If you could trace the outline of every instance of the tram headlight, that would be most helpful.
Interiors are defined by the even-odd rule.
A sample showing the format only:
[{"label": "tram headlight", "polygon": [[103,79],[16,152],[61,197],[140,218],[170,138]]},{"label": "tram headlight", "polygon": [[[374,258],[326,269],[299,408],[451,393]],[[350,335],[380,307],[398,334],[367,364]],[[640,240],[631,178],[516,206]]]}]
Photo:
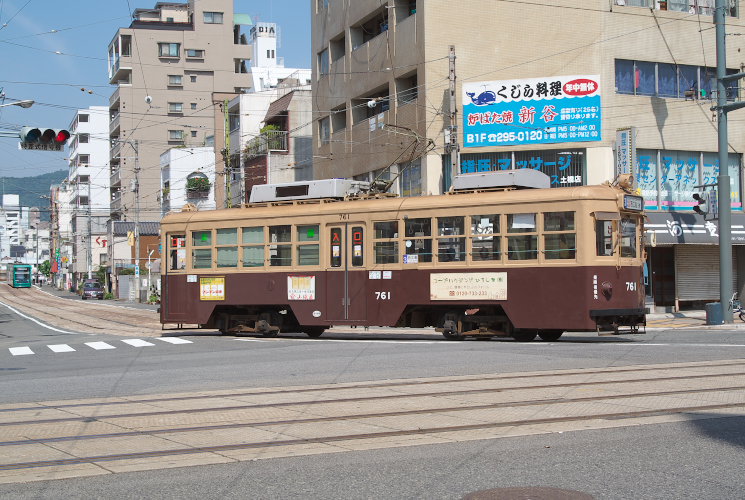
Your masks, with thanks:
[{"label": "tram headlight", "polygon": [[601,289],[602,293],[607,297],[605,298],[610,298],[612,295],[613,287],[612,283],[611,283],[607,281],[603,281],[601,285]]}]

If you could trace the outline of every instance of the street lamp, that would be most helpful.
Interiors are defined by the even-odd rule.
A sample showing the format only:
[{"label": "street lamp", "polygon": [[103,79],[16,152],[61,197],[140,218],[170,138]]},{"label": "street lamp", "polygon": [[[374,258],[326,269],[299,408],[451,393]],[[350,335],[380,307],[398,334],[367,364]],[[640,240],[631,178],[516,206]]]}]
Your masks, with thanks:
[{"label": "street lamp", "polygon": [[31,107],[35,102],[34,100],[22,100],[20,101],[15,101],[13,102],[0,104],[0,107],[13,106],[18,106],[26,109]]}]

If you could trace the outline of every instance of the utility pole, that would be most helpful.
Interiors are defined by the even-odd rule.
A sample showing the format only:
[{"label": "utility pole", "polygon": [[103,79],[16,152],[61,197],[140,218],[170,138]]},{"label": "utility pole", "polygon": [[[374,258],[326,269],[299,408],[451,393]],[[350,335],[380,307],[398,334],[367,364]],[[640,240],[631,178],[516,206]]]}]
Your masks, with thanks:
[{"label": "utility pole", "polygon": [[88,254],[87,259],[88,279],[92,279],[92,224],[91,217],[92,219],[91,208],[91,180],[89,175],[88,182],[88,219],[87,223],[88,227]]},{"label": "utility pole", "polygon": [[450,183],[451,187],[455,176],[458,172],[458,157],[459,153],[457,115],[456,90],[456,71],[455,64],[456,58],[454,44],[449,47],[449,99],[450,125],[446,137],[446,142],[445,146],[450,154],[450,163],[451,167],[450,178]]},{"label": "utility pole", "polygon": [[745,101],[738,101],[727,104],[726,88],[729,83],[738,81],[745,76],[742,72],[730,75],[726,75],[726,42],[725,15],[728,0],[716,0],[714,17],[716,32],[717,77],[717,105],[711,109],[717,111],[718,119],[718,148],[719,170],[717,186],[719,221],[720,279],[720,300],[724,323],[733,323],[733,307],[731,301],[733,293],[732,286],[732,251],[731,228],[731,191],[730,178],[728,170],[728,141],[727,112],[745,107]]},{"label": "utility pole", "polygon": [[133,145],[135,152],[134,184],[135,202],[135,227],[134,231],[135,243],[135,290],[136,302],[141,302],[140,291],[140,270],[139,266],[140,260],[140,230],[139,226],[140,208],[139,185],[139,174],[140,170],[139,161],[139,152],[138,140],[135,140]]},{"label": "utility pole", "polygon": [[232,167],[230,157],[230,128],[228,106],[228,101],[226,98],[223,102],[224,124],[224,129],[225,135],[224,140],[225,146],[223,154],[225,183],[226,187],[226,208],[232,208],[232,195],[231,190],[232,180]]}]

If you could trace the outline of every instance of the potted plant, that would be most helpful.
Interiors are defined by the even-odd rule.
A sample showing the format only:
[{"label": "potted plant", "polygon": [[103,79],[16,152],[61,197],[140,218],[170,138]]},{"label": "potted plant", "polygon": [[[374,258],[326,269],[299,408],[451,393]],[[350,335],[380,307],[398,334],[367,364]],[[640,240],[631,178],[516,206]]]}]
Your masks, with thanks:
[{"label": "potted plant", "polygon": [[186,188],[188,191],[203,192],[209,191],[211,187],[210,181],[205,177],[192,177],[187,179]]}]

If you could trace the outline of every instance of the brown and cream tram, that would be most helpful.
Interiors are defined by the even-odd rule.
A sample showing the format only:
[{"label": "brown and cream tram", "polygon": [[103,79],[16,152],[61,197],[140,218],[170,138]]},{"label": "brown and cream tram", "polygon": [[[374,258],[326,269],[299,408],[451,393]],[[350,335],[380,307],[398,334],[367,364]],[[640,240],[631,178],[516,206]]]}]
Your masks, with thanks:
[{"label": "brown and cream tram", "polygon": [[450,340],[469,336],[510,336],[521,341],[558,339],[564,331],[617,331],[623,326],[634,332],[645,323],[641,236],[643,228],[642,199],[617,185],[605,185],[544,189],[485,188],[460,189],[444,195],[404,198],[379,195],[313,199],[305,185],[297,184],[271,186],[277,197],[238,208],[209,211],[184,211],[167,215],[161,222],[164,254],[161,323],[196,324],[228,333],[251,332],[271,336],[281,332],[304,332],[314,338],[333,325],[417,327],[434,327]]}]

